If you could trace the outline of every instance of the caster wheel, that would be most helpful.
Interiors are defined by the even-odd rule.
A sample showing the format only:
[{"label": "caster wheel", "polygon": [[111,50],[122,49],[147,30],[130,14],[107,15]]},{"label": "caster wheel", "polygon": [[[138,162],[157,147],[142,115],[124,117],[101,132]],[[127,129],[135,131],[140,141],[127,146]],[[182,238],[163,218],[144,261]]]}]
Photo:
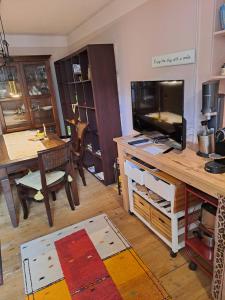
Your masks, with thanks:
[{"label": "caster wheel", "polygon": [[177,255],[177,253],[176,253],[171,250],[170,252],[170,256],[173,258],[175,258]]},{"label": "caster wheel", "polygon": [[132,216],[135,214],[129,210],[129,214]]},{"label": "caster wheel", "polygon": [[193,271],[196,271],[197,269],[197,264],[192,261],[189,263],[189,269]]}]

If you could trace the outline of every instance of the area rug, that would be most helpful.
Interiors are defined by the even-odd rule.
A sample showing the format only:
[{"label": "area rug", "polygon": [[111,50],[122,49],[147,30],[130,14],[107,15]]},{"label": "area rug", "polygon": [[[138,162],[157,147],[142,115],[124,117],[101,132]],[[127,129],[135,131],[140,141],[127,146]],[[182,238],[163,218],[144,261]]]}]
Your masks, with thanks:
[{"label": "area rug", "polygon": [[129,243],[104,213],[92,218],[31,241],[21,245],[21,250],[22,264],[25,287],[26,300],[137,300],[155,300],[172,299],[141,260],[132,248]]}]

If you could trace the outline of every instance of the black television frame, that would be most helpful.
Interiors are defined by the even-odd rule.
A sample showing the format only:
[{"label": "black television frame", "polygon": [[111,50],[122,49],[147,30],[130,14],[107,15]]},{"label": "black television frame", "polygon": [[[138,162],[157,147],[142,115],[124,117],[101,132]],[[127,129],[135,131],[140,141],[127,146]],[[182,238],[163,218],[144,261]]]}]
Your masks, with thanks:
[{"label": "black television frame", "polygon": [[[174,146],[174,148],[180,150],[184,150],[186,147],[186,120],[184,117],[184,96],[185,80],[181,79],[172,79],[174,80],[168,79],[170,80],[153,80],[135,81],[131,81],[130,85],[132,90],[132,83],[145,82],[166,82],[181,81],[182,83],[183,88],[182,91],[182,134],[181,138],[182,142],[180,143],[179,144],[176,140],[175,143],[181,145],[181,147]],[[133,105],[132,94],[131,92],[131,96],[132,114],[132,125],[134,130],[140,133],[144,133],[134,128],[133,115]],[[146,129],[145,133],[148,132]],[[159,132],[161,131],[159,130],[158,130]],[[149,133],[151,132],[150,130]]]}]

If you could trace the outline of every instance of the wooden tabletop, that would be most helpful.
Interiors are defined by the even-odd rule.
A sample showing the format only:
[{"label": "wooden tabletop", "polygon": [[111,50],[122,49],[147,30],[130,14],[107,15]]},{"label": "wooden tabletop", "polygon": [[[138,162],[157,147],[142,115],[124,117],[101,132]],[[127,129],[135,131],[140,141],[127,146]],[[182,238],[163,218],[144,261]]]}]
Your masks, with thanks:
[{"label": "wooden tabletop", "polygon": [[174,150],[170,152],[165,154],[161,154],[153,155],[143,150],[144,146],[139,146],[135,147],[128,144],[128,141],[132,139],[130,135],[129,137],[123,137],[113,139],[117,143],[121,150],[138,158],[186,183],[210,195],[218,198],[218,195],[225,195],[225,174],[212,174],[205,171],[204,168],[205,164],[208,160],[204,158],[197,156],[195,151],[189,148],[189,147],[182,151]]},{"label": "wooden tabletop", "polygon": [[[36,157],[38,156],[30,157],[22,157],[19,159],[15,160],[11,160],[9,157],[7,149],[3,135],[0,135],[0,168],[8,166],[17,162],[23,161],[28,159],[32,159]],[[47,150],[48,149],[55,147],[64,143],[64,141],[59,138],[56,134],[48,134],[48,138],[46,139],[41,140],[41,142]],[[22,131],[21,134],[23,133]],[[34,134],[35,136],[35,131]]]}]

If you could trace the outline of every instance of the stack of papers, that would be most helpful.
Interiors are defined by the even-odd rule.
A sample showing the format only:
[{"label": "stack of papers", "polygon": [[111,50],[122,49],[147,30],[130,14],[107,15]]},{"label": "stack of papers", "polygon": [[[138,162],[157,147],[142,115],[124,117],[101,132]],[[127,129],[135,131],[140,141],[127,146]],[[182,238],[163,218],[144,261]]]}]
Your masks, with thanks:
[{"label": "stack of papers", "polygon": [[171,148],[169,147],[171,146],[169,146],[162,144],[153,144],[146,146],[141,149],[153,155],[161,154],[162,153]]}]

